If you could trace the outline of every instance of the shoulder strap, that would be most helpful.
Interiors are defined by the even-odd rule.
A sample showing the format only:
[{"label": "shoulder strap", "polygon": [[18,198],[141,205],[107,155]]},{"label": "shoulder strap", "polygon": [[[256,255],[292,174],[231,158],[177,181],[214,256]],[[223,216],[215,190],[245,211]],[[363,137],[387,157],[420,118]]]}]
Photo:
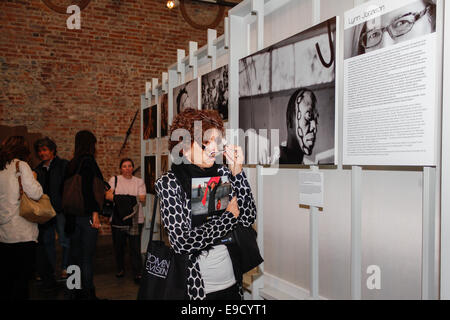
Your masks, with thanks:
[{"label": "shoulder strap", "polygon": [[[19,199],[20,201],[20,199],[23,194],[23,187],[21,181],[21,176],[22,175],[18,174],[18,178],[20,194]],[[20,163],[19,159],[16,163],[16,173],[20,173],[19,164]]]},{"label": "shoulder strap", "polygon": [[[150,230],[149,245],[150,245],[153,239],[154,229],[156,217],[156,210],[158,202],[158,198],[155,194],[154,199],[153,210]],[[162,240],[162,235],[160,230],[160,240]]]},{"label": "shoulder strap", "polygon": [[113,176],[115,177],[115,181],[113,194],[115,195],[117,184],[118,179],[117,176]]},{"label": "shoulder strap", "polygon": [[83,164],[85,160],[86,159],[81,159],[80,163],[79,164],[75,173],[75,174],[79,174],[81,170]]}]

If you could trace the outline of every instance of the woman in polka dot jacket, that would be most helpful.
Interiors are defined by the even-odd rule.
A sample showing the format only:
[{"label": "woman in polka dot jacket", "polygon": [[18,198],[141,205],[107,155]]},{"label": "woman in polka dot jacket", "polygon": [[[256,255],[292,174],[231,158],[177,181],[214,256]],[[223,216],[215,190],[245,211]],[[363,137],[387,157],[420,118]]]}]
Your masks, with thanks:
[{"label": "woman in polka dot jacket", "polygon": [[[222,244],[222,239],[238,224],[247,227],[251,226],[256,218],[256,207],[247,178],[242,170],[243,156],[241,148],[237,146],[226,145],[223,151],[219,149],[221,139],[224,131],[223,122],[217,111],[188,109],[174,117],[169,136],[173,137],[174,130],[182,129],[183,143],[176,141],[169,141],[169,149],[172,153],[172,160],[178,155],[173,147],[184,145],[180,152],[181,164],[173,164],[171,170],[162,176],[155,184],[155,189],[160,202],[162,221],[169,235],[170,244],[176,253],[187,255],[186,271],[187,277],[187,296],[192,300],[238,300],[242,299],[242,273],[239,269],[239,261],[237,257],[234,244]],[[225,211],[220,216],[204,221],[199,225],[193,222],[194,218],[191,211],[191,178],[200,176],[204,177],[217,176],[226,176],[231,183],[232,197]],[[196,131],[200,120],[203,141],[195,141],[189,137],[194,137],[194,125]],[[223,152],[227,162],[227,166],[216,163],[216,157]]]}]

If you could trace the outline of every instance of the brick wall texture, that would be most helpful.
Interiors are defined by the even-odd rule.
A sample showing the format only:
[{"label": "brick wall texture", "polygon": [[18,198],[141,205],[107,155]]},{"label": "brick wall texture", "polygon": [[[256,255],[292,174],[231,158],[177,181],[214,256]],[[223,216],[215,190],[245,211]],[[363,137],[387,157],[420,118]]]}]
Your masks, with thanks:
[{"label": "brick wall texture", "polygon": [[[93,0],[81,13],[81,30],[68,30],[65,22],[69,16],[52,11],[41,0],[0,0],[0,125],[26,126],[29,132],[35,132],[52,138],[58,144],[58,154],[67,160],[72,157],[76,131],[90,129],[97,137],[97,160],[106,179],[117,173],[120,158],[127,156],[140,163],[140,119],[138,115],[126,148],[121,157],[117,156],[136,110],[140,107],[140,95],[144,92],[145,82],[155,77],[161,79],[161,75],[176,59],[176,49],[185,49],[188,53],[188,41],[197,41],[200,47],[207,43],[207,31],[192,28],[183,18],[179,9],[167,10],[164,0]],[[192,4],[190,10],[200,22],[214,20],[217,9],[212,5]],[[53,0],[53,3],[67,6],[77,1]],[[223,22],[217,27],[218,35],[223,33]]]}]

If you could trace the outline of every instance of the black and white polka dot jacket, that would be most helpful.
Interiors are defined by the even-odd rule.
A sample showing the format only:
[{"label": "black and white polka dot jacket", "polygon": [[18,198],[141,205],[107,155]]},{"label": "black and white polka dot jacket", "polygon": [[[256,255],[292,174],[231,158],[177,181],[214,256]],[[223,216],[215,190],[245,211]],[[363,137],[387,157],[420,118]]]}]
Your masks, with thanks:
[{"label": "black and white polka dot jacket", "polygon": [[225,211],[218,219],[212,219],[197,227],[191,228],[191,205],[190,200],[182,188],[175,175],[170,171],[161,176],[155,184],[155,191],[160,200],[161,216],[164,225],[168,232],[171,245],[175,252],[188,255],[187,270],[187,289],[188,297],[192,300],[203,300],[206,295],[198,261],[196,253],[211,245],[217,240],[224,236],[238,223],[246,227],[251,226],[254,222],[256,218],[256,208],[251,189],[244,171],[234,176],[226,166],[223,166],[218,169],[218,175],[222,176],[226,175],[231,183],[232,195],[237,197],[240,214],[236,219],[231,212]]}]

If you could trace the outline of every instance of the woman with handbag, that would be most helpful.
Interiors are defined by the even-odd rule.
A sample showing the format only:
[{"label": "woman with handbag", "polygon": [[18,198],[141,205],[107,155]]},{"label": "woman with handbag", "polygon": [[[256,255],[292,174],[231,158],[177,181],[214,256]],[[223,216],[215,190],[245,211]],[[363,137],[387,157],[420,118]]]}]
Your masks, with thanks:
[{"label": "woman with handbag", "polygon": [[[68,297],[74,299],[81,299],[92,300],[97,299],[93,282],[94,270],[94,259],[98,235],[98,230],[100,227],[99,213],[103,203],[99,203],[99,198],[104,198],[104,193],[98,197],[95,188],[95,181],[99,181],[103,185],[103,177],[95,159],[96,148],[95,148],[97,140],[93,133],[86,130],[78,132],[75,137],[75,146],[74,157],[69,163],[67,167],[63,198],[63,209],[66,216],[66,225],[65,230],[70,238],[70,251],[69,265],[76,265],[80,267],[81,273],[81,290],[73,289]],[[75,194],[81,192],[82,207],[76,212],[67,210],[66,200],[65,199],[68,186],[67,181],[76,175],[81,175],[81,183],[76,185],[71,185],[71,192]]]},{"label": "woman with handbag", "polygon": [[142,276],[142,266],[141,243],[140,239],[141,235],[142,226],[144,222],[144,218],[142,205],[145,205],[146,199],[146,188],[143,180],[134,176],[133,177],[134,163],[131,158],[125,158],[121,160],[119,168],[122,175],[112,177],[109,181],[111,188],[106,194],[106,199],[115,202],[121,201],[124,196],[132,197],[137,200],[135,206],[129,210],[132,212],[131,217],[129,217],[130,223],[123,223],[116,215],[116,207],[111,221],[112,233],[117,270],[116,277],[120,278],[124,276],[125,272],[124,267],[124,249],[127,238],[129,243],[131,261],[135,282],[138,284]]},{"label": "woman with handbag", "polygon": [[[174,117],[170,132],[170,137],[182,136],[183,142],[177,146],[178,142],[169,140],[169,149],[172,153],[173,164],[170,171],[162,176],[155,184],[155,190],[160,201],[161,219],[168,232],[170,243],[176,254],[183,254],[187,256],[186,263],[187,285],[186,291],[188,299],[234,300],[242,299],[242,273],[239,253],[234,242],[226,242],[232,230],[238,226],[250,227],[256,219],[256,208],[249,184],[242,169],[243,153],[239,146],[228,145],[221,149],[221,140],[224,129],[223,122],[217,111],[188,109]],[[193,183],[193,178],[199,178],[217,180],[224,175],[231,183],[231,193],[228,198],[228,206],[219,215],[205,216],[196,215],[196,205],[192,205],[191,198],[197,194],[198,184]],[[229,166],[215,163],[223,153]],[[197,127],[201,121],[201,132]],[[199,135],[200,139],[194,140]],[[182,150],[178,146],[183,146]]]},{"label": "woman with handbag", "polygon": [[[0,268],[0,299],[24,300],[29,298],[29,282],[33,275],[34,267],[35,249],[39,232],[37,223],[31,222],[20,216],[20,187],[18,177],[20,175],[23,192],[30,198],[34,200],[39,200],[43,194],[43,189],[34,177],[31,169],[27,162],[30,155],[28,144],[23,136],[13,136],[3,141],[0,150],[0,255],[1,259]],[[20,173],[16,173],[16,165],[18,161]]]}]

